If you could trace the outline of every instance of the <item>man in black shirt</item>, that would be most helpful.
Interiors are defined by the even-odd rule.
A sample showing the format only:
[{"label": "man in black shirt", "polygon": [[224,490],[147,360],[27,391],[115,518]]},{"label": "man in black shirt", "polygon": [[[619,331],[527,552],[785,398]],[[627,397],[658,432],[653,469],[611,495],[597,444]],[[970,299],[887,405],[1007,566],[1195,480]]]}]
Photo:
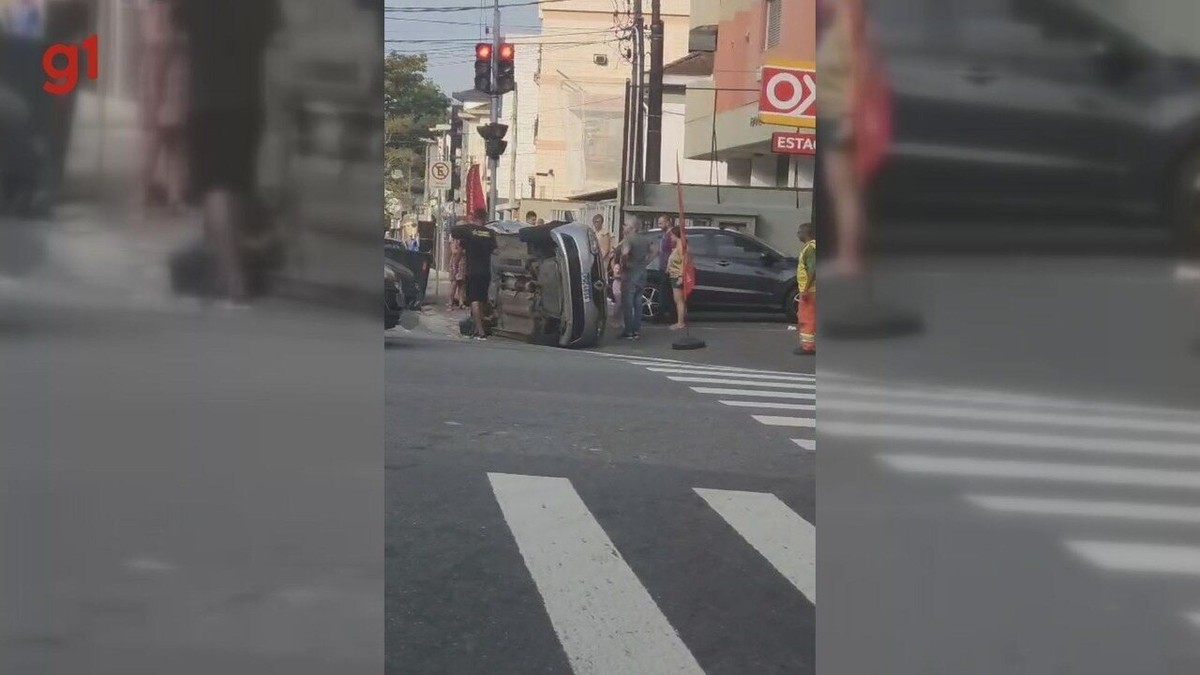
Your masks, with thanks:
[{"label": "man in black shirt", "polygon": [[482,210],[474,214],[474,221],[454,227],[451,233],[453,238],[459,241],[465,251],[466,267],[466,299],[470,306],[475,328],[474,338],[478,340],[486,339],[484,320],[483,303],[488,302],[491,279],[491,258],[496,246],[495,234],[484,226],[488,214]]}]

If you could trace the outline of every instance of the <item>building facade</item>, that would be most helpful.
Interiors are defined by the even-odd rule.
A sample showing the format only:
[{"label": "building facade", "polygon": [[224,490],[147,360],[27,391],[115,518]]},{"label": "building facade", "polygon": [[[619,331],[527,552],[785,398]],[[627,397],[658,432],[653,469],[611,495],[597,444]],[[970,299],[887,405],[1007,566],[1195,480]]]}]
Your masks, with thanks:
[{"label": "building facade", "polygon": [[[632,76],[628,50],[629,41],[622,39],[628,18],[614,13],[614,4],[595,0],[568,0],[540,5],[542,27],[535,141],[536,167],[536,195],[540,199],[565,199],[615,190],[620,182],[626,81]],[[662,0],[665,60],[669,62],[687,55],[689,0]]]},{"label": "building facade", "polygon": [[686,112],[685,155],[694,160],[716,160],[725,164],[728,181],[733,186],[811,188],[815,159],[810,156],[775,155],[771,150],[772,133],[788,129],[760,123],[758,109],[761,68],[773,62],[816,62],[816,0],[691,0],[690,47],[693,57],[706,60],[710,67],[706,77],[688,88]]}]

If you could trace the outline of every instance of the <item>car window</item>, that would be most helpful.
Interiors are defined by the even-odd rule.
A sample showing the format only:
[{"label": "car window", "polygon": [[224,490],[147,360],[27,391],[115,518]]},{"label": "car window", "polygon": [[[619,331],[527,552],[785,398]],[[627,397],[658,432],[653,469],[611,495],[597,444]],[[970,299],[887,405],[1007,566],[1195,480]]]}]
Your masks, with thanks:
[{"label": "car window", "polygon": [[1096,26],[1071,15],[1054,10],[1054,4],[1035,0],[963,0],[955,3],[954,39],[968,54],[1012,62],[1072,61],[1088,55],[1093,45],[1103,37]]},{"label": "car window", "polygon": [[716,258],[725,259],[754,260],[760,259],[762,255],[769,252],[767,248],[748,238],[735,235],[730,233],[723,232],[714,234],[714,250]]}]

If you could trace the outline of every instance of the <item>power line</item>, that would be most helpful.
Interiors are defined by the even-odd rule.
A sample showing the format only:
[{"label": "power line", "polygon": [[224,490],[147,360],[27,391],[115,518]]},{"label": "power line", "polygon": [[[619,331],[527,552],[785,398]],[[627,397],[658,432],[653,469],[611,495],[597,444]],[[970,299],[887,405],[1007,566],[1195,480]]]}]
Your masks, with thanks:
[{"label": "power line", "polygon": [[[430,13],[453,12],[478,11],[482,8],[478,6],[425,7],[417,6],[406,6],[402,7],[385,7],[385,13]],[[510,3],[500,5],[501,9],[539,5],[571,1],[572,0],[530,0],[530,1]]]}]

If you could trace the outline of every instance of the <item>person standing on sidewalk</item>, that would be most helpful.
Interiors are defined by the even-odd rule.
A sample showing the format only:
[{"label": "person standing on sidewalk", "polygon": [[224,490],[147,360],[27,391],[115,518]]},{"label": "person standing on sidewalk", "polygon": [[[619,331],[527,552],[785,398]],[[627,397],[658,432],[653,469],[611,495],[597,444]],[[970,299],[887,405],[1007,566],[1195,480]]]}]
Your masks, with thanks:
[{"label": "person standing on sidewalk", "polygon": [[497,245],[495,234],[484,226],[487,219],[487,212],[483,210],[476,211],[475,221],[452,228],[452,237],[459,241],[464,250],[466,263],[466,274],[465,289],[466,299],[469,304],[474,325],[473,339],[486,340],[486,329],[484,323],[484,303],[488,302],[491,282],[491,257]]},{"label": "person standing on sidewalk", "polygon": [[465,307],[463,295],[466,276],[466,266],[462,244],[458,239],[451,239],[451,248],[449,270],[451,285],[450,297],[448,304],[448,309],[457,309]]},{"label": "person standing on sidewalk", "polygon": [[188,102],[188,137],[189,173],[202,206],[205,233],[216,255],[218,274],[227,298],[235,307],[249,300],[248,271],[244,243],[253,222],[254,205],[257,198],[257,160],[262,132],[265,59],[267,47],[284,19],[277,0],[179,0],[180,19],[187,41],[191,75]]},{"label": "person standing on sidewalk", "polygon": [[660,274],[660,282],[659,295],[662,305],[662,316],[667,316],[667,301],[674,296],[668,272],[668,265],[670,257],[675,247],[675,241],[673,233],[673,223],[670,216],[663,215],[658,218],[657,223],[662,234],[658,250],[658,266]]},{"label": "person standing on sidewalk", "polygon": [[187,197],[187,154],[186,137],[188,78],[190,71],[187,61],[186,37],[180,29],[177,0],[148,0],[141,9],[141,31],[144,49],[140,63],[140,98],[143,129],[142,207],[163,205],[175,213],[184,207]]},{"label": "person standing on sidewalk", "polygon": [[643,294],[646,283],[647,269],[653,259],[654,254],[653,245],[649,237],[641,231],[641,226],[636,218],[631,217],[626,221],[624,236],[618,255],[620,268],[622,272],[621,299],[621,307],[624,325],[622,339],[641,339],[641,331]]},{"label": "person standing on sidewalk", "polygon": [[799,227],[798,236],[802,244],[797,271],[797,281],[799,296],[799,306],[797,312],[799,327],[800,346],[793,352],[798,355],[806,355],[815,354],[816,347],[815,343],[816,321],[815,313],[816,305],[815,295],[816,291],[816,241],[813,223],[804,223]]},{"label": "person standing on sidewalk", "polygon": [[684,286],[684,273],[689,261],[685,258],[683,246],[678,245],[678,239],[682,234],[677,224],[670,232],[672,241],[675,242],[667,261],[667,275],[673,296],[676,316],[676,321],[670,328],[674,330],[681,330],[687,327],[687,310],[686,303],[687,299]]}]

